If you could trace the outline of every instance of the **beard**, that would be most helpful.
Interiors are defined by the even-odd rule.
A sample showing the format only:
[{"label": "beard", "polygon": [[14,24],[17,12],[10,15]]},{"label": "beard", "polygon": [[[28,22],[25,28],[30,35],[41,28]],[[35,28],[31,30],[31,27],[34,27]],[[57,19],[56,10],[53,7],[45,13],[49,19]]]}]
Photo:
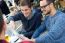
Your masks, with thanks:
[{"label": "beard", "polygon": [[49,12],[46,14],[50,14],[50,10]]},{"label": "beard", "polygon": [[50,14],[50,11],[48,11],[44,10],[43,13],[43,14],[47,15]]}]

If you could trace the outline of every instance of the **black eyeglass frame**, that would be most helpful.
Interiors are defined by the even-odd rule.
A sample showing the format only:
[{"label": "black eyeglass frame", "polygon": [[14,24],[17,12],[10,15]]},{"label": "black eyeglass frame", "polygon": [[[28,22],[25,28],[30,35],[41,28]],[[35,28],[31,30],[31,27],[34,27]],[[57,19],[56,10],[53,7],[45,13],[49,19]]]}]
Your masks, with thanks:
[{"label": "black eyeglass frame", "polygon": [[51,3],[49,3],[44,6],[40,6],[40,10],[41,8],[45,8]]}]

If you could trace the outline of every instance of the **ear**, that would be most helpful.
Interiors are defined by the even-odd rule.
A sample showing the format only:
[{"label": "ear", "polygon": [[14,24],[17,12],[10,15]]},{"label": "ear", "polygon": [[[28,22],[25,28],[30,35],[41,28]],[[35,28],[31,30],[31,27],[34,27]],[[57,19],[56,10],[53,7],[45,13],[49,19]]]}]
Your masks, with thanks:
[{"label": "ear", "polygon": [[50,8],[52,8],[54,4],[52,3],[50,3]]}]

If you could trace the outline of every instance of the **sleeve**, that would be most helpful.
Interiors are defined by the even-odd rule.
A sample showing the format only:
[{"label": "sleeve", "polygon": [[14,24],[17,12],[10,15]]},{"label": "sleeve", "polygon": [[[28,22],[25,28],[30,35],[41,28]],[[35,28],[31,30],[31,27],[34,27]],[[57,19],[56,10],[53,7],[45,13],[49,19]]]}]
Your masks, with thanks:
[{"label": "sleeve", "polygon": [[41,21],[42,15],[41,13],[37,13],[36,16],[35,23],[36,21],[36,29],[41,25],[42,19]]},{"label": "sleeve", "polygon": [[31,37],[34,31],[30,31],[32,32],[28,32],[24,33],[24,37],[25,36]]},{"label": "sleeve", "polygon": [[45,23],[43,22],[40,26],[40,27],[36,29],[36,30],[32,36],[32,38],[37,38],[43,31],[44,33],[45,27]]},{"label": "sleeve", "polygon": [[22,13],[18,13],[15,15],[10,17],[10,21],[13,20],[13,21],[17,21],[23,19],[23,17],[24,17]]},{"label": "sleeve", "polygon": [[[44,36],[36,38],[36,43],[59,43],[60,42],[61,43],[63,39],[64,40],[65,40],[64,38],[65,36],[65,19],[58,19],[53,26],[52,26],[50,31]],[[40,29],[42,29],[41,27]],[[38,31],[40,31],[39,29]],[[38,34],[38,33],[37,32],[37,34]],[[64,42],[64,43],[65,43],[65,42]]]}]

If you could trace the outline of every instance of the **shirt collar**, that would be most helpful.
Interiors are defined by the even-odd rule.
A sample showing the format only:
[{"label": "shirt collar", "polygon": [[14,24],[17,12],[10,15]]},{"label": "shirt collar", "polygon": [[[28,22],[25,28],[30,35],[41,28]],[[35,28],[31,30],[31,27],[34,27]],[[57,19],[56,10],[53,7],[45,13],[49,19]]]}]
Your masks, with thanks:
[{"label": "shirt collar", "polygon": [[51,16],[49,15],[51,18],[56,16],[61,13],[60,12],[60,11],[57,10],[54,16]]}]

